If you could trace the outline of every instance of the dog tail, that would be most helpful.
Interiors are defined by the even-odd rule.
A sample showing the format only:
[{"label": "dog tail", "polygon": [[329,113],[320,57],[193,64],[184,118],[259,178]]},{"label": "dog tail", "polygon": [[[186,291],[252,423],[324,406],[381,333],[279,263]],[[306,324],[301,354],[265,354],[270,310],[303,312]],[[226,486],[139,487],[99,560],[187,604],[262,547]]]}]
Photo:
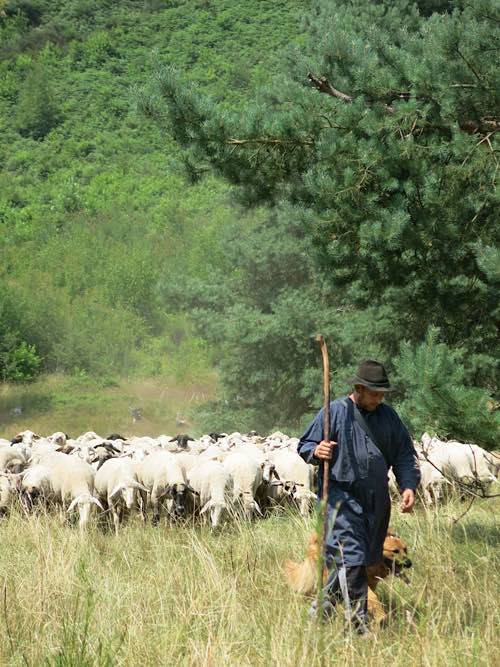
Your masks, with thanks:
[{"label": "dog tail", "polygon": [[304,595],[312,595],[315,590],[317,582],[317,573],[319,550],[317,536],[313,533],[310,537],[306,557],[302,564],[287,560],[283,566],[285,577],[293,590]]}]

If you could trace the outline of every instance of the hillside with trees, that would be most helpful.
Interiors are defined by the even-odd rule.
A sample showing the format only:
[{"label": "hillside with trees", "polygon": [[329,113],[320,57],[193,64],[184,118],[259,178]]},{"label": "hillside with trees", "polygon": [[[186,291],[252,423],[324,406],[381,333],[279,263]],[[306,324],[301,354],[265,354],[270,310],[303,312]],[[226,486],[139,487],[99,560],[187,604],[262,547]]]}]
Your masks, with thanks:
[{"label": "hillside with trees", "polygon": [[347,0],[299,2],[47,2],[34,0],[4,3],[0,31],[1,74],[0,219],[2,230],[0,369],[5,380],[28,379],[41,371],[84,371],[92,375],[161,374],[169,363],[201,372],[209,365],[217,369],[221,385],[217,403],[207,406],[206,428],[248,428],[297,427],[320,404],[320,370],[315,334],[320,330],[331,344],[333,392],[342,392],[359,358],[383,358],[399,390],[395,400],[417,435],[425,429],[494,447],[498,437],[498,347],[499,293],[498,208],[499,10],[494,0],[476,2]]},{"label": "hillside with trees", "polygon": [[136,2],[22,0],[3,3],[0,19],[0,115],[3,123],[0,138],[0,217],[2,261],[0,267],[0,374],[4,380],[29,379],[42,371],[116,376],[129,372],[162,373],[162,361],[171,366],[177,357],[189,358],[188,366],[206,365],[207,349],[182,311],[165,302],[158,290],[159,282],[178,275],[207,276],[223,251],[218,241],[219,230],[238,212],[228,199],[229,188],[220,180],[210,179],[191,187],[181,174],[182,157],[170,138],[134,113],[134,89],[142,85],[158,60],[176,65],[229,108],[248,95],[276,66],[278,54],[300,31],[294,2],[248,2],[243,9],[239,3],[180,1]]}]

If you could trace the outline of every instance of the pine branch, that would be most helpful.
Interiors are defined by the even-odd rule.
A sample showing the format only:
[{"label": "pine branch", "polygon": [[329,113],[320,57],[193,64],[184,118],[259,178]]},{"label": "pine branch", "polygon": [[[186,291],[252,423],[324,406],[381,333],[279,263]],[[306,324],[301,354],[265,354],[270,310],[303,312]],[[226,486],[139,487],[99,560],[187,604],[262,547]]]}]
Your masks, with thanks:
[{"label": "pine branch", "polygon": [[483,85],[483,81],[482,77],[478,71],[475,67],[462,53],[459,48],[455,48],[456,52],[476,78],[481,85]]},{"label": "pine branch", "polygon": [[313,146],[315,142],[311,139],[299,140],[285,140],[267,137],[256,137],[252,138],[242,139],[233,138],[226,141],[227,144],[235,146],[260,144],[261,145],[270,145],[288,147],[292,146],[293,147],[300,145],[309,146]]},{"label": "pine branch", "polygon": [[[472,134],[478,133],[483,134],[493,133],[500,130],[500,119],[495,117],[483,117],[477,121],[473,120],[465,120],[459,121],[460,128],[466,132]],[[348,103],[352,102],[355,98],[338,90],[328,81],[326,77],[318,77],[310,72],[306,77],[318,91],[324,93]],[[401,92],[393,92],[389,94],[392,99],[399,99],[407,101],[410,99],[412,93],[403,91]],[[386,113],[393,114],[395,111],[394,106],[384,105]],[[465,84],[455,84],[454,86],[465,86]]]},{"label": "pine branch", "polygon": [[324,76],[319,78],[310,72],[309,71],[307,77],[316,88],[321,92],[328,94],[341,100],[345,102],[352,102],[354,98],[353,97],[341,92],[333,87],[329,81]]},{"label": "pine branch", "polygon": [[465,131],[472,134],[476,133],[485,134],[492,134],[500,129],[500,119],[496,118],[485,117],[477,121],[467,120],[460,122],[460,127]]}]

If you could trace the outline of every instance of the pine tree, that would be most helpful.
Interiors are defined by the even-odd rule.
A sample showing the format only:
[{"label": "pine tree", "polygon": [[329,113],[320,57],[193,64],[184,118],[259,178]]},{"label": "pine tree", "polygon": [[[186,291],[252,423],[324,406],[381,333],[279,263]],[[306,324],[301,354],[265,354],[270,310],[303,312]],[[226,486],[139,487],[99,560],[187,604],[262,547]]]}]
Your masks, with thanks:
[{"label": "pine tree", "polygon": [[[333,321],[317,303],[318,321],[309,323],[312,335],[324,318],[341,343],[333,361],[343,367],[347,348],[353,356],[377,348],[390,367],[404,339],[413,347],[424,340],[429,327],[438,327],[444,344],[463,350],[464,382],[494,391],[497,376],[499,300],[498,283],[498,197],[496,189],[500,95],[498,55],[500,14],[495,0],[456,3],[400,0],[390,3],[367,0],[317,0],[305,22],[310,38],[301,51],[289,54],[289,70],[264,88],[252,106],[229,114],[182,81],[182,76],[167,68],[159,68],[155,76],[158,96],[142,100],[144,111],[168,119],[175,137],[184,148],[192,175],[209,167],[234,185],[240,202],[249,207],[264,204],[285,214],[306,235],[314,254],[313,264],[327,285],[336,316]],[[256,360],[265,372],[273,360]],[[307,370],[311,356],[301,354],[301,360]],[[303,308],[303,303],[291,301],[290,310]],[[248,322],[247,332],[255,331],[256,321]]]},{"label": "pine tree", "polygon": [[28,75],[21,89],[16,118],[16,125],[21,135],[31,137],[37,140],[41,140],[56,126],[61,122],[62,116],[51,86],[49,73],[42,65],[36,64]]}]

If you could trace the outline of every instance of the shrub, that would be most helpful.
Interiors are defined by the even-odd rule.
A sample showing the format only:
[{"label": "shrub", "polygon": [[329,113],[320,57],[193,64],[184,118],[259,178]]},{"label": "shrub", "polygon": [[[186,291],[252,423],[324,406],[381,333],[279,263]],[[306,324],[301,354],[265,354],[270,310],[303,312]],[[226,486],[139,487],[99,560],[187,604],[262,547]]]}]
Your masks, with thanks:
[{"label": "shrub", "polygon": [[25,341],[19,341],[19,335],[9,331],[0,342],[0,371],[3,381],[20,382],[26,382],[34,380],[40,372],[42,361],[41,357],[38,356],[34,345],[30,345]]},{"label": "shrub", "polygon": [[404,419],[418,438],[425,430],[441,436],[480,444],[488,448],[495,447],[498,440],[500,424],[497,414],[490,409],[490,398],[485,390],[475,387],[465,386],[466,372],[463,361],[463,350],[451,348],[439,341],[439,329],[430,327],[424,342],[414,348],[407,342],[402,344],[400,354],[395,361],[397,382],[406,395],[397,407]]},{"label": "shrub", "polygon": [[17,129],[22,136],[31,137],[37,140],[41,140],[55,127],[61,122],[62,116],[54,97],[49,81],[49,73],[45,68],[39,65],[35,65],[25,80],[21,89],[16,120]]}]

